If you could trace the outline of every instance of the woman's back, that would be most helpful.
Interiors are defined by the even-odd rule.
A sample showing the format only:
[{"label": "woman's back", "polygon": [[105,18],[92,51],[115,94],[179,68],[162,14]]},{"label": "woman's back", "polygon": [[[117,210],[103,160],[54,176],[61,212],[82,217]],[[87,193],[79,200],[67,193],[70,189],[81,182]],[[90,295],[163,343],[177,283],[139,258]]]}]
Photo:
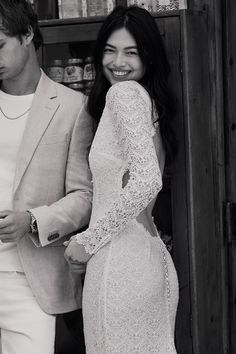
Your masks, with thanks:
[{"label": "woman's back", "polygon": [[[156,196],[141,213],[136,218],[139,223],[140,223],[148,230],[151,235],[156,236],[157,234],[156,228],[154,224],[153,219],[152,213],[156,200]],[[157,156],[161,172],[161,174],[163,174],[165,162],[165,152],[163,147],[162,140],[160,135],[160,131],[161,130],[157,129],[156,133],[153,137],[153,140],[156,151]]]}]

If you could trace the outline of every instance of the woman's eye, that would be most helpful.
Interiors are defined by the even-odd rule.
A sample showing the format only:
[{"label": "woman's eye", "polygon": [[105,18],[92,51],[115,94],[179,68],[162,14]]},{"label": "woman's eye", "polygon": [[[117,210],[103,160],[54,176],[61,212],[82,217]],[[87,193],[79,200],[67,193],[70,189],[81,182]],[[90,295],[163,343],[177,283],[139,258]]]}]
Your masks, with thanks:
[{"label": "woman's eye", "polygon": [[112,53],[114,51],[110,48],[105,48],[104,51],[104,53]]},{"label": "woman's eye", "polygon": [[134,51],[130,51],[125,54],[132,56],[138,55],[138,53]]}]

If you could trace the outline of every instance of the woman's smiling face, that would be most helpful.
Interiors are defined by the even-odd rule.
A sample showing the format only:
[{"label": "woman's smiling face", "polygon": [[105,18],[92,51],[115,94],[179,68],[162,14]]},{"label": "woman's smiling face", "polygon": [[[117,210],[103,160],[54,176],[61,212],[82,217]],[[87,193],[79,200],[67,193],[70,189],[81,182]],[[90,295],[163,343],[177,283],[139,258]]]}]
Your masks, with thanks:
[{"label": "woman's smiling face", "polygon": [[103,67],[103,71],[106,78],[107,78],[111,85],[121,81],[131,80],[140,81],[144,75],[145,71],[145,68],[143,64],[139,55],[136,42],[132,35],[124,27],[113,32],[108,39],[104,50],[102,63]]}]

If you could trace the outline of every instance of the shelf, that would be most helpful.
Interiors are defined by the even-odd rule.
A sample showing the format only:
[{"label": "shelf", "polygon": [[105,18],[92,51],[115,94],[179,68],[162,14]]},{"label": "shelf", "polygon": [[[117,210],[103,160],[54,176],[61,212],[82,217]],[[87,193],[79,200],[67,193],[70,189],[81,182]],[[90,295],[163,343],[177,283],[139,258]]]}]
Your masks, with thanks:
[{"label": "shelf", "polygon": [[[97,34],[103,22],[106,17],[104,16],[92,16],[94,17],[78,18],[59,19],[41,20],[39,22],[40,26],[43,36],[45,45],[57,43],[59,44],[63,43],[67,43],[69,38],[69,42],[85,42],[92,41],[96,40]],[[185,10],[180,10],[176,11],[170,11],[152,14],[154,18],[159,19],[157,18],[164,19],[174,17],[179,17]]]},{"label": "shelf", "polygon": [[[59,26],[66,26],[69,24],[88,24],[93,23],[102,22],[105,20],[106,16],[92,16],[94,17],[90,17],[82,18],[84,17],[76,18],[57,19],[39,20],[40,27]],[[177,10],[173,11],[168,11],[156,13],[152,13],[153,17],[157,18],[158,17],[170,17],[179,16],[181,12],[186,11],[187,10]]]},{"label": "shelf", "polygon": [[73,24],[73,25],[80,24],[88,24],[92,23],[103,22],[105,18],[105,16],[94,16],[92,17],[85,17],[75,18],[57,19],[39,20],[39,23],[40,27],[60,26],[65,26]]}]

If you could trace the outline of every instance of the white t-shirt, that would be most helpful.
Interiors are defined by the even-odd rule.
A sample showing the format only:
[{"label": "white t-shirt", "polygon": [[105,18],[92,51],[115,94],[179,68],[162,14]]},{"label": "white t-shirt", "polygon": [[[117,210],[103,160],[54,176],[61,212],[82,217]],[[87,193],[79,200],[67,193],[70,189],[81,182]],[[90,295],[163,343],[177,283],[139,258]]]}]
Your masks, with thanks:
[{"label": "white t-shirt", "polygon": [[[22,139],[30,108],[31,107],[34,94],[24,95],[20,96],[10,95],[0,90],[0,210],[12,210],[13,206],[13,189],[16,167],[17,158],[20,144]],[[7,243],[0,246],[0,271],[23,271],[17,250],[16,243]],[[16,119],[15,118],[23,113],[23,115]]]}]

